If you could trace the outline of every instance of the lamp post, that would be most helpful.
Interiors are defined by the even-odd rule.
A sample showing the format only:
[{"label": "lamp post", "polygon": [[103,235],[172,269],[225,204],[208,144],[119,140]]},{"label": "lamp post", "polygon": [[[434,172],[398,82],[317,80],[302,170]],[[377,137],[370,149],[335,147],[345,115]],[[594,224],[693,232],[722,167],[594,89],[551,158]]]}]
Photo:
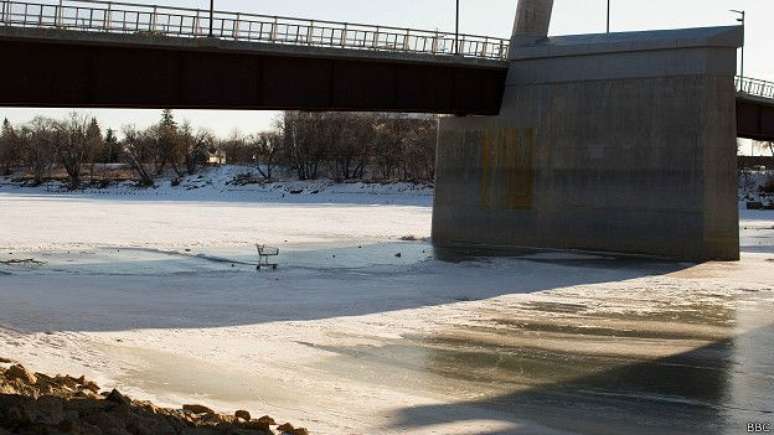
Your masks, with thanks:
[{"label": "lamp post", "polygon": [[[744,58],[745,43],[744,39],[741,49],[741,69],[740,73],[741,81],[740,86],[744,84],[744,77],[745,56]],[[729,11],[739,15],[736,21],[742,24],[743,30],[745,26],[746,12],[745,10],[731,10]]]},{"label": "lamp post", "polygon": [[459,42],[459,24],[460,4],[460,0],[456,0],[456,4],[455,25],[455,55],[459,55],[460,51]]},{"label": "lamp post", "polygon": [[607,17],[606,24],[607,22],[606,28],[606,32],[610,34],[611,27],[610,29],[611,17],[611,0],[607,0]]},{"label": "lamp post", "polygon": [[214,10],[214,0],[210,0],[210,7],[209,28],[209,37],[212,38],[213,36],[213,30]]}]

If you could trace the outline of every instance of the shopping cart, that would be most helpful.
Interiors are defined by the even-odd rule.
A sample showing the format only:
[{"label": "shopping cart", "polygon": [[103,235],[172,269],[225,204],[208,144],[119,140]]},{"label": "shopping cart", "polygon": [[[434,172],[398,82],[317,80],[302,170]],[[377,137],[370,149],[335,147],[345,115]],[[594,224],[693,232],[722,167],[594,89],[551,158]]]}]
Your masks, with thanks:
[{"label": "shopping cart", "polygon": [[259,260],[256,269],[259,270],[263,267],[272,267],[272,269],[276,270],[278,265],[276,262],[270,262],[270,257],[277,257],[279,253],[279,248],[267,246],[267,245],[256,244],[257,249],[259,257]]}]

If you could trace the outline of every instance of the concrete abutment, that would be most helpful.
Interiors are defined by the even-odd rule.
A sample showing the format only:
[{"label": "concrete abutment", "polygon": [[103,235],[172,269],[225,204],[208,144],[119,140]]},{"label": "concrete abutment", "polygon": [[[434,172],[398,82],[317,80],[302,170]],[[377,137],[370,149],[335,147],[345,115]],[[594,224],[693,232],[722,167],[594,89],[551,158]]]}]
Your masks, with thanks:
[{"label": "concrete abutment", "polygon": [[513,47],[502,109],[498,116],[442,118],[438,143],[436,193],[433,221],[433,240],[436,247],[464,251],[510,252],[526,248],[571,249],[627,253],[694,261],[739,259],[738,211],[736,196],[736,95],[734,85],[737,47],[742,43],[742,30],[735,27],[713,28],[530,39]]}]

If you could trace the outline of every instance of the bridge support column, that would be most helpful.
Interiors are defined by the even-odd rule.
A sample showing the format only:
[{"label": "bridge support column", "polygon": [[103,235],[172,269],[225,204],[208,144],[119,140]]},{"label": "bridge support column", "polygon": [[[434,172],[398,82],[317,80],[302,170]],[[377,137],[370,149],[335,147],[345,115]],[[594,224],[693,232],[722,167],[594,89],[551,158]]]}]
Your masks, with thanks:
[{"label": "bridge support column", "polygon": [[701,29],[544,38],[514,46],[501,114],[494,117],[449,117],[441,120],[438,145],[436,191],[433,224],[433,240],[437,248],[477,252],[508,252],[523,248],[573,249],[640,254],[686,260],[738,260],[739,254],[736,162],[735,87],[736,48],[741,44],[741,29],[728,27]]}]

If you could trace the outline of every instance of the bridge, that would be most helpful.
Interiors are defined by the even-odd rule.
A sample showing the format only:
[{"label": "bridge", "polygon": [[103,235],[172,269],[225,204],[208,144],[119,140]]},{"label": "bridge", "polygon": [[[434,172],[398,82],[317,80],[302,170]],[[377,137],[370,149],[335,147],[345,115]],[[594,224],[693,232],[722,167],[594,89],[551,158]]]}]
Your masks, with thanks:
[{"label": "bridge", "polygon": [[498,114],[507,67],[509,41],[498,38],[411,29],[218,11],[210,19],[209,11],[114,2],[68,0],[60,3],[0,1],[0,46],[5,67],[0,68],[0,105],[23,106],[294,110],[343,110],[417,112],[460,114]]},{"label": "bridge", "polygon": [[[0,71],[0,106],[297,110],[348,110],[414,112],[466,115],[494,115],[500,111],[509,62],[510,40],[493,37],[360,24],[221,11],[184,8],[89,0],[52,3],[2,0],[0,4],[0,45],[5,66]],[[736,80],[739,93],[737,115],[739,137],[774,141],[774,83],[741,77]]]},{"label": "bridge", "polygon": [[774,141],[774,84],[746,77],[736,77],[736,54],[743,41],[743,27],[725,27],[547,37],[554,0],[519,0],[511,39],[328,21],[89,0],[32,1],[0,0],[0,106],[390,111],[453,114],[440,119],[433,218],[433,242],[439,251],[509,252],[524,248],[608,251],[692,260],[738,260],[739,252],[736,165],[736,137]]}]

